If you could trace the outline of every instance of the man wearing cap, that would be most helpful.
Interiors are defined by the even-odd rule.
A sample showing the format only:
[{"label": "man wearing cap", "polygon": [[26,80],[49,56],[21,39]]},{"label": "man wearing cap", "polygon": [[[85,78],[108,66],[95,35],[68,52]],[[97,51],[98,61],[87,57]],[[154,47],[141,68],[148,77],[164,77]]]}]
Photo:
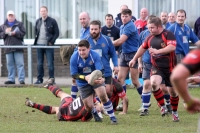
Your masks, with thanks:
[{"label": "man wearing cap", "polygon": [[[16,46],[23,45],[23,37],[25,36],[26,32],[23,23],[16,20],[14,12],[10,10],[10,11],[7,12],[7,18],[5,22],[0,27],[0,39],[3,39],[4,41],[4,45],[12,46]],[[7,68],[8,72],[8,81],[5,81],[4,85],[5,84],[15,84],[15,67],[17,68],[18,78],[19,83],[21,84],[25,84],[24,79],[25,81],[25,77],[24,62],[23,49],[21,48],[5,48],[4,51],[6,55]]]}]

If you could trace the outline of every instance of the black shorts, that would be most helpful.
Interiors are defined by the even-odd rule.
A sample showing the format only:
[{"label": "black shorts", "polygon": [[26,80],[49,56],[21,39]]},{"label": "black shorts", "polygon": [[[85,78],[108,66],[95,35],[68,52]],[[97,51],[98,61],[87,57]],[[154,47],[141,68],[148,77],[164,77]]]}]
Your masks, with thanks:
[{"label": "black shorts", "polygon": [[162,77],[162,81],[164,81],[166,86],[168,87],[172,87],[170,80],[171,72],[170,72],[166,70],[157,69],[157,68],[152,65],[151,72],[151,76],[154,75],[160,75]]},{"label": "black shorts", "polygon": [[[121,53],[120,58],[120,66],[125,67],[129,67],[129,63],[133,58],[136,53],[137,52],[134,52],[130,53]],[[134,66],[132,67],[136,69],[138,68],[138,63],[137,60]]]},{"label": "black shorts", "polygon": [[105,84],[103,84],[92,86],[89,84],[87,85],[82,87],[78,87],[78,89],[79,89],[82,100],[88,97],[93,94],[95,94],[94,88],[95,89],[101,86],[105,86]]},{"label": "black shorts", "polygon": [[112,76],[107,76],[109,77],[105,77],[105,84],[112,84]]}]

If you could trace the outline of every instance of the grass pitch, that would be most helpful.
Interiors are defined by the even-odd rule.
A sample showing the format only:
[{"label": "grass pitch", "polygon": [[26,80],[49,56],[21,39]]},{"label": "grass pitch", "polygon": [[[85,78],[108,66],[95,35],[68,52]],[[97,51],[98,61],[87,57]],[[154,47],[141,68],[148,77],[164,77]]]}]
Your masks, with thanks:
[{"label": "grass pitch", "polygon": [[[33,101],[38,103],[57,106],[60,104],[60,99],[55,97],[51,92],[46,89],[32,87],[28,88],[0,88],[0,99],[1,103],[0,110],[0,132],[3,133],[65,133],[63,132],[70,133],[193,133],[197,132],[197,126],[199,115],[197,114],[189,114],[185,111],[183,107],[182,101],[180,98],[179,107],[179,112],[180,122],[172,122],[172,115],[161,117],[157,104],[153,96],[151,98],[151,102],[152,104],[149,110],[149,115],[141,117],[139,112],[137,111],[141,104],[141,100],[135,89],[127,89],[127,93],[129,100],[129,105],[128,114],[124,115],[118,115],[119,111],[115,113],[119,123],[118,125],[110,125],[109,117],[104,116],[102,123],[96,123],[93,119],[89,122],[59,122],[55,115],[48,115],[36,109],[30,108],[24,105],[25,99],[27,96]],[[190,89],[190,93],[196,97],[200,97],[200,89],[199,88],[195,89]],[[70,93],[70,89],[62,88],[65,92]]]}]

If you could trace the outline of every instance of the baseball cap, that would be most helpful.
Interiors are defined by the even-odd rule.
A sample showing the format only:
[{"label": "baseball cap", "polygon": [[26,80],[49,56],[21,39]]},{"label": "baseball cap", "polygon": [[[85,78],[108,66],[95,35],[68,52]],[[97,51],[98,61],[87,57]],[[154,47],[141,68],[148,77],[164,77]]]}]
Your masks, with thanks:
[{"label": "baseball cap", "polygon": [[7,12],[7,16],[11,14],[14,15],[14,11],[10,10]]}]

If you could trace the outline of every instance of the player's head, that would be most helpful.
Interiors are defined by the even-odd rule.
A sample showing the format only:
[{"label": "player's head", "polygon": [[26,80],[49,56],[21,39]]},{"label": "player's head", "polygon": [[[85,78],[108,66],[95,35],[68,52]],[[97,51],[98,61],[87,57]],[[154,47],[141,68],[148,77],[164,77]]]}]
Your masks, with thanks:
[{"label": "player's head", "polygon": [[170,12],[168,15],[168,22],[173,23],[177,22],[176,21],[176,14],[174,12]]},{"label": "player's head", "polygon": [[106,14],[105,19],[106,25],[107,27],[111,27],[113,24],[114,20],[113,19],[113,15],[111,14]]},{"label": "player's head", "polygon": [[89,26],[90,20],[89,14],[86,12],[81,12],[79,15],[79,19],[80,23],[83,28],[87,28]]},{"label": "player's head", "polygon": [[160,17],[162,24],[166,24],[168,20],[168,13],[166,11],[162,11],[164,12],[161,12]]},{"label": "player's head", "polygon": [[153,17],[150,19],[148,19],[147,25],[148,29],[152,35],[157,35],[161,33],[163,29],[161,19],[157,17]]},{"label": "player's head", "polygon": [[93,39],[98,39],[100,35],[101,27],[101,22],[98,20],[92,20],[94,21],[90,22],[90,34]]},{"label": "player's head", "polygon": [[129,9],[124,9],[121,13],[121,15],[122,23],[125,24],[129,22],[132,18],[132,11]]},{"label": "player's head", "polygon": [[82,59],[83,58],[84,59],[88,57],[90,49],[90,45],[88,41],[86,40],[81,40],[78,44],[78,52]]},{"label": "player's head", "polygon": [[183,25],[186,18],[186,14],[185,10],[181,9],[177,11],[177,19],[176,19],[178,24]]}]

